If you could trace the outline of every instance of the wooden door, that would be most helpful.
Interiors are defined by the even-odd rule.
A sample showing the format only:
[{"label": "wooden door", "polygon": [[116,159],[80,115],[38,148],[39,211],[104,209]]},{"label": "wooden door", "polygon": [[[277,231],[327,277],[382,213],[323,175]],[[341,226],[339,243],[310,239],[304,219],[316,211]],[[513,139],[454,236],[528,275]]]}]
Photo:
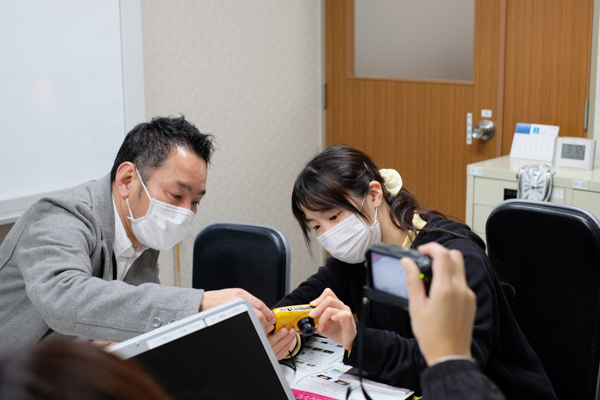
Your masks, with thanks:
[{"label": "wooden door", "polygon": [[560,126],[560,136],[586,137],[585,118],[589,87],[593,10],[593,0],[508,0],[505,59],[504,122],[505,129],[503,137],[502,154],[509,155],[512,141],[514,128],[517,122],[528,122]]},{"label": "wooden door", "polygon": [[[586,38],[591,39],[592,0],[475,0],[475,28],[473,56],[473,79],[469,82],[386,79],[355,76],[353,48],[353,0],[326,0],[326,18],[327,144],[344,143],[357,147],[371,155],[379,168],[395,168],[402,175],[405,186],[419,197],[423,206],[433,208],[464,221],[466,190],[466,164],[509,154],[515,122],[551,124],[572,119],[575,108],[571,108],[567,117],[557,117],[564,104],[578,103],[581,99],[580,112],[581,128],[569,129],[568,136],[586,136],[583,128],[584,104],[588,87],[590,42],[579,43]],[[496,132],[490,141],[474,140],[469,146],[466,139],[467,112],[473,114],[473,126],[482,119],[480,110],[491,110]],[[572,87],[542,91],[535,106],[529,107],[530,97],[524,96],[523,86],[532,80],[543,84],[577,84],[580,99],[559,100],[566,94],[573,95]],[[569,27],[556,32],[548,25],[539,23],[533,27],[525,26],[531,18],[548,18],[547,8],[552,3],[551,21],[566,13]],[[545,45],[541,61],[534,49],[549,36],[560,38]],[[565,29],[574,29],[577,20],[586,33],[565,37]],[[585,65],[585,79],[573,77],[574,64]],[[564,51],[575,43],[585,51]],[[540,87],[528,85],[526,93],[531,94]],[[510,109],[510,118],[504,124],[504,109]],[[568,54],[580,57],[576,60],[563,60]],[[511,75],[505,75],[505,60]],[[548,79],[539,73],[545,72],[550,74]],[[505,99],[505,89],[511,95]],[[528,63],[520,68],[523,59]],[[524,13],[529,20],[523,21]]]}]

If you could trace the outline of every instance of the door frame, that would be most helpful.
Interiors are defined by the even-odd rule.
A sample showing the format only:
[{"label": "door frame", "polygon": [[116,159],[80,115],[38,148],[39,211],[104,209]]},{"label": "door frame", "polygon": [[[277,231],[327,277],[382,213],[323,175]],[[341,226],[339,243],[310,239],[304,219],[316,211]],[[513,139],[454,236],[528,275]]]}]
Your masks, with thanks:
[{"label": "door frame", "polygon": [[[597,143],[597,147],[600,143],[600,99],[598,95],[598,81],[599,53],[598,48],[599,44],[600,4],[600,0],[593,0],[593,7],[592,40],[591,56],[590,57],[590,67],[588,115],[587,135],[588,139],[596,139]],[[596,153],[596,157],[598,157],[598,150]]]}]

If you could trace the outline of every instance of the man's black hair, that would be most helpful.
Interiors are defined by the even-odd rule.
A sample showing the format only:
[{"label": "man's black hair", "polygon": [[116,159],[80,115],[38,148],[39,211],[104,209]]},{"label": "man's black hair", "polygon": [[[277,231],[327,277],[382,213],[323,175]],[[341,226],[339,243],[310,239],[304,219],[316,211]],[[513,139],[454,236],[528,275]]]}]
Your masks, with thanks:
[{"label": "man's black hair", "polygon": [[135,164],[143,179],[147,181],[152,170],[163,165],[164,162],[176,147],[182,147],[190,150],[205,161],[208,167],[214,150],[213,136],[209,134],[203,134],[182,115],[178,117],[155,117],[150,122],[138,124],[127,135],[116,156],[111,172],[111,181],[115,181],[117,171],[122,162],[131,162]]}]

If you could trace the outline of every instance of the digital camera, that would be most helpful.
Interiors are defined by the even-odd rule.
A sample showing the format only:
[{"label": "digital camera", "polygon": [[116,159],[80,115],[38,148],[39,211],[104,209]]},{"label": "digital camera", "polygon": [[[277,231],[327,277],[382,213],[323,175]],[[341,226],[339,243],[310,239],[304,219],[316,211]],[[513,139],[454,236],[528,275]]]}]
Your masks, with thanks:
[{"label": "digital camera", "polygon": [[273,333],[283,327],[290,329],[294,329],[305,337],[309,337],[313,335],[318,325],[318,318],[314,319],[308,316],[313,307],[309,305],[297,305],[293,306],[289,306],[277,308],[273,310],[277,320]]},{"label": "digital camera", "polygon": [[395,246],[382,243],[378,243],[366,252],[367,284],[370,297],[377,301],[405,308],[408,308],[408,292],[406,281],[405,271],[399,260],[403,258],[410,258],[416,263],[421,272],[420,276],[425,285],[426,292],[428,293],[432,277],[432,261],[430,257],[424,255],[413,249]]}]

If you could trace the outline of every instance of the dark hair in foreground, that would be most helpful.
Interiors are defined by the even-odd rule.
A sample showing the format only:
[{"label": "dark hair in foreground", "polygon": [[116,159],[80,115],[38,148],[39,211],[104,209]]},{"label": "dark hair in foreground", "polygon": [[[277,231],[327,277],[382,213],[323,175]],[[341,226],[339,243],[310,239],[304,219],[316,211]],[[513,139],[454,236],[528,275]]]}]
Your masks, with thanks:
[{"label": "dark hair in foreground", "polygon": [[152,170],[161,166],[173,150],[177,147],[182,147],[192,151],[208,165],[214,151],[213,136],[209,134],[203,134],[182,115],[178,117],[155,117],[150,122],[138,124],[127,135],[116,156],[111,172],[111,182],[115,181],[117,171],[120,165],[125,162],[130,162],[134,163],[145,181],[149,179]]},{"label": "dark hair in foreground", "polygon": [[0,361],[0,399],[15,400],[170,400],[169,396],[147,375],[132,361],[123,360],[88,343],[65,340],[45,340],[18,352]]},{"label": "dark hair in foreground", "polygon": [[[312,211],[325,211],[340,207],[344,208],[362,216],[366,220],[370,219],[363,212],[358,210],[349,199],[350,195],[361,198],[368,194],[370,182],[375,181],[380,183],[386,203],[390,206],[390,220],[404,232],[412,231],[418,233],[413,223],[414,212],[424,217],[436,215],[446,218],[443,214],[434,210],[421,208],[417,199],[410,191],[403,187],[395,198],[387,190],[383,179],[378,168],[367,154],[357,149],[344,145],[334,145],[321,152],[308,163],[296,179],[292,195],[292,208],[294,216],[300,225],[307,245],[310,245],[310,233],[311,229],[300,206]],[[443,229],[429,228],[425,226],[422,231],[442,231],[458,236],[463,236]]]}]

